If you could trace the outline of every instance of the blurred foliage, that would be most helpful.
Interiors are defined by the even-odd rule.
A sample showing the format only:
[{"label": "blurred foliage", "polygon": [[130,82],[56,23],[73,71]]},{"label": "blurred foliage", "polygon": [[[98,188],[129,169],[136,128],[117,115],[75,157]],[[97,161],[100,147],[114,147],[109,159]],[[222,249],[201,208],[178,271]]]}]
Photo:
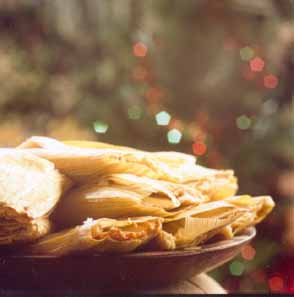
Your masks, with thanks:
[{"label": "blurred foliage", "polygon": [[[291,1],[267,0],[251,1],[229,0],[220,1],[216,0],[151,0],[147,1],[121,0],[49,0],[0,0],[0,80],[1,84],[0,101],[0,144],[4,146],[15,145],[32,134],[48,135],[60,139],[96,139],[122,145],[129,145],[148,150],[177,150],[196,154],[200,163],[217,168],[234,168],[239,179],[241,192],[273,195],[278,205],[275,212],[259,227],[260,233],[254,243],[257,253],[253,262],[244,261],[246,268],[244,274],[238,278],[231,276],[227,265],[215,271],[214,275],[227,287],[240,292],[268,290],[266,278],[260,283],[251,281],[255,271],[269,273],[268,267],[283,251],[282,245],[277,245],[270,251],[266,248],[281,240],[284,233],[289,235],[292,222],[285,211],[287,202],[294,198],[289,185],[293,184],[294,140],[293,84],[294,70],[294,28]],[[165,110],[172,116],[167,126],[158,126],[155,120],[156,113]],[[180,130],[182,137],[179,144],[168,143],[167,132],[172,129]],[[201,150],[195,148],[194,143],[202,144]],[[256,56],[259,60],[254,65],[252,61]],[[97,124],[108,128],[99,130]],[[291,238],[284,246],[294,242]],[[261,68],[254,72],[253,67]]]}]

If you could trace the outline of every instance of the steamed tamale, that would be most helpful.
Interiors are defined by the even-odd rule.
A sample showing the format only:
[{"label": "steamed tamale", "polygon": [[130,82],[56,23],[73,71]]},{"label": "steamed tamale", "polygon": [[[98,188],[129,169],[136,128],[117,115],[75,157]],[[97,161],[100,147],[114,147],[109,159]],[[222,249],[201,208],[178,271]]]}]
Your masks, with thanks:
[{"label": "steamed tamale", "polygon": [[114,146],[108,146],[101,148],[83,148],[75,146],[71,146],[50,138],[44,137],[32,137],[18,146],[18,150],[24,150],[49,160],[53,162],[60,171],[78,181],[83,181],[103,175],[117,173],[131,173],[141,176],[177,182],[181,180],[181,177],[174,169],[177,163],[181,165],[195,162],[195,157],[179,153],[164,152],[158,153],[152,153],[136,150],[117,148]]},{"label": "steamed tamale", "polygon": [[[214,236],[219,234],[227,238],[232,238],[234,235],[239,233],[247,227],[255,225],[266,217],[270,213],[274,206],[274,203],[271,197],[267,196],[253,197],[246,195],[241,196],[234,196],[221,201],[216,201],[205,203],[182,212],[171,218],[165,218],[165,222],[163,225],[163,230],[174,236],[176,247],[177,248],[185,247],[193,245],[194,246]],[[161,241],[161,246],[165,240],[162,236]]]},{"label": "steamed tamale", "polygon": [[10,244],[16,242],[24,242],[33,240],[49,232],[49,224],[45,218],[52,210],[55,206],[63,191],[66,178],[56,171],[53,163],[33,155],[14,150],[12,154],[11,150],[7,151],[1,151],[0,158],[0,244]]},{"label": "steamed tamale", "polygon": [[195,165],[188,168],[183,167],[181,172],[182,178],[184,183],[196,188],[198,190],[210,200],[220,200],[235,195],[238,189],[237,179],[234,175],[234,170],[219,170],[207,168],[199,165]]},{"label": "steamed tamale", "polygon": [[204,202],[203,196],[196,190],[189,186],[160,181],[128,174],[114,174],[101,177],[96,183],[88,184],[74,188],[60,201],[54,213],[53,220],[57,222],[59,226],[73,226],[82,222],[88,217],[96,219],[103,217],[115,218],[124,217],[131,217],[143,215],[148,215],[164,217],[174,215],[177,211],[182,211],[189,206],[194,206]]},{"label": "steamed tamale", "polygon": [[[231,236],[238,233],[242,231],[247,227],[255,225],[263,220],[272,210],[275,205],[273,199],[269,196],[264,196],[252,197],[248,195],[243,195],[241,196],[230,197],[225,200],[226,201],[239,207],[247,209],[247,211],[239,218],[230,225]],[[228,234],[227,237],[231,237]]]},{"label": "steamed tamale", "polygon": [[195,164],[196,160],[195,157],[188,154],[173,152],[147,152],[133,149],[126,147],[117,146],[99,142],[75,141],[68,141],[63,143],[53,139],[45,137],[35,137],[30,138],[19,146],[20,149],[27,149],[40,156],[48,159],[55,163],[56,167],[69,176],[77,180],[84,180],[94,179],[98,176],[120,173],[130,173],[139,176],[143,176],[161,180],[187,184],[199,191],[210,200],[216,200],[235,195],[238,188],[237,181],[232,170],[218,170],[206,168]]},{"label": "steamed tamale", "polygon": [[106,217],[110,218],[131,217],[149,215],[163,217],[172,216],[181,211],[192,206],[198,205],[204,201],[203,197],[193,189],[183,185],[178,187],[171,183],[164,183],[146,178],[138,177],[127,174],[116,174],[108,176],[104,176],[96,184],[87,184],[72,189],[59,203],[51,218],[60,226],[73,226],[79,224],[88,217],[96,219]]},{"label": "steamed tamale", "polygon": [[230,224],[243,215],[246,210],[242,208],[223,201],[217,201],[215,202],[208,202],[179,213],[172,217],[165,218],[165,222],[163,225],[163,230],[174,236],[175,240],[176,248],[181,248],[193,245],[196,245],[209,238],[220,231],[226,226]]},{"label": "steamed tamale", "polygon": [[[152,152],[152,157],[168,165],[169,168],[172,169],[177,177],[177,182],[188,184],[200,191],[207,197],[212,200],[216,200],[221,199],[235,195],[238,189],[237,179],[234,175],[234,170],[219,170],[207,168],[203,166],[196,165],[196,159],[194,156],[187,154],[175,152]],[[82,141],[65,141],[64,143],[71,146],[85,148],[109,148],[134,151],[134,149],[127,147],[116,146],[114,145],[100,142]]]},{"label": "steamed tamale", "polygon": [[[128,252],[138,248],[157,250],[170,250],[195,246],[216,235],[225,235],[228,239],[246,228],[259,222],[270,212],[274,205],[271,197],[234,196],[238,189],[237,179],[232,170],[219,170],[207,168],[196,164],[196,158],[188,154],[172,152],[150,152],[98,142],[76,141],[68,141],[62,142],[48,137],[31,137],[14,150],[20,153],[29,153],[51,161],[60,172],[75,181],[74,187],[59,202],[55,210],[50,218],[61,228],[68,227],[75,227],[47,237],[30,247],[30,251],[34,253],[63,255],[68,253],[80,251],[115,252]],[[17,215],[18,221],[34,222],[35,230],[38,220],[27,215]],[[19,226],[9,218],[1,224],[7,226],[6,230],[17,230]],[[83,220],[89,217],[93,218],[82,225]],[[11,212],[6,207],[3,212]]]},{"label": "steamed tamale", "polygon": [[142,217],[123,220],[117,220],[105,218],[97,220],[89,219],[84,222],[83,225],[57,233],[54,233],[45,237],[38,242],[30,246],[26,249],[26,253],[33,254],[58,255],[58,256],[72,253],[90,251],[100,253],[124,253],[133,251],[146,243],[158,235],[161,229],[161,219],[152,217]]}]

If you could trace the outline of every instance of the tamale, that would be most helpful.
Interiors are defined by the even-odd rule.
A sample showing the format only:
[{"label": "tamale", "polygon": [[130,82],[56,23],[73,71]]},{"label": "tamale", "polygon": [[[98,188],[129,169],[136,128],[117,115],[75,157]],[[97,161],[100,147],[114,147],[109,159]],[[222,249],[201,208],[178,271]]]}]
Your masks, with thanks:
[{"label": "tamale", "polygon": [[167,210],[169,209],[173,209],[182,205],[197,205],[200,203],[204,202],[205,199],[203,195],[193,187],[187,185],[159,180],[152,179],[144,177],[140,177],[132,174],[114,174],[112,175],[104,176],[99,179],[99,185],[116,186],[123,187],[127,189],[135,192],[141,195],[144,199],[144,203],[152,206],[156,206],[161,207]]},{"label": "tamale", "polygon": [[[192,163],[193,165],[196,161],[196,158],[193,156],[188,154],[176,152],[153,152],[153,157],[154,155],[156,159],[165,163],[172,167],[179,167],[177,166],[189,163],[188,164]],[[138,152],[146,153],[148,152],[144,151],[124,146],[119,146],[101,142],[87,141],[64,141],[63,143],[70,146],[84,148],[94,148],[98,149],[105,148],[109,148],[121,150],[137,151]]]},{"label": "tamale", "polygon": [[184,248],[192,245],[194,246],[206,240],[222,230],[226,226],[235,221],[244,214],[246,210],[240,207],[221,201],[215,201],[202,204],[177,214],[173,217],[164,218],[163,230],[173,235],[175,239],[176,248]]},{"label": "tamale", "polygon": [[166,211],[160,207],[144,206],[142,203],[142,196],[132,191],[117,187],[102,187],[93,183],[92,185],[84,185],[72,190],[64,197],[60,201],[50,218],[60,227],[71,227],[80,224],[88,217],[95,219],[104,218],[134,217],[146,215],[160,216],[161,217],[166,215]]},{"label": "tamale", "polygon": [[170,233],[167,232],[163,230],[160,230],[159,234],[154,238],[147,243],[146,245],[142,246],[142,250],[147,251],[156,251],[175,250],[176,248],[176,241],[175,236],[174,236]]},{"label": "tamale", "polygon": [[229,203],[238,207],[240,207],[245,210],[243,214],[233,222],[221,229],[217,236],[220,238],[230,239],[234,237],[234,235],[238,234],[246,228],[255,225],[264,219],[272,210],[275,204],[273,200],[270,196],[262,196],[254,197],[247,195],[236,196],[230,197],[225,199],[224,202]]},{"label": "tamale", "polygon": [[0,245],[10,245],[16,243],[28,243],[36,240],[48,234],[51,229],[51,225],[49,220],[45,216],[44,218],[40,218],[32,220],[29,220],[21,222],[16,222],[11,219],[9,220],[1,219],[0,228]]},{"label": "tamale", "polygon": [[131,173],[140,176],[144,176],[152,178],[174,181],[178,181],[180,178],[175,172],[164,163],[157,160],[149,154],[146,153],[107,149],[87,149],[75,148],[67,146],[63,148],[54,148],[50,149],[38,148],[18,148],[18,150],[30,153],[53,162],[58,170],[75,181],[82,183],[98,177],[99,176],[116,173]]},{"label": "tamale", "polygon": [[199,165],[189,166],[189,168],[182,168],[182,172],[183,182],[197,189],[210,200],[221,200],[227,197],[230,197],[235,195],[238,189],[237,179],[234,175],[234,170],[219,170],[207,168]]},{"label": "tamale", "polygon": [[[25,149],[53,162],[60,171],[69,176],[81,179],[84,177],[88,178],[92,176],[97,176],[106,174],[121,173],[132,173],[141,176],[145,176],[153,178],[177,182],[181,181],[180,171],[176,172],[175,168],[187,165],[192,165],[197,161],[195,157],[187,154],[174,152],[157,152],[153,153],[122,147],[112,145],[88,142],[65,142],[63,143],[51,138],[33,136],[18,146],[18,149]],[[68,145],[74,143],[76,145]]]},{"label": "tamale", "polygon": [[9,151],[1,151],[0,158],[0,244],[11,244],[17,242],[22,242],[31,241],[49,232],[49,224],[44,217],[50,213],[55,206],[61,195],[64,189],[64,184],[68,185],[65,178],[54,168],[54,164],[48,161],[33,155],[14,150],[13,153],[10,149]]},{"label": "tamale", "polygon": [[[99,142],[83,141],[69,141],[61,142],[51,138],[34,136],[22,143],[19,148],[35,149],[34,153],[50,160],[56,164],[57,168],[66,174],[77,179],[82,179],[86,177],[88,181],[91,176],[98,176],[117,173],[127,173],[168,181],[187,184],[196,189],[211,200],[219,200],[236,194],[238,187],[237,180],[232,170],[218,170],[206,168],[195,164],[196,160],[194,156],[187,154],[175,152],[148,152]],[[37,148],[46,150],[36,150]]]},{"label": "tamale", "polygon": [[254,197],[247,195],[242,195],[240,196],[230,197],[226,199],[226,201],[239,207],[245,208],[248,210],[244,214],[230,225],[232,230],[232,234],[238,234],[247,227],[255,225],[260,222],[271,212],[275,205],[273,199],[269,196],[260,196]]},{"label": "tamale", "polygon": [[115,174],[101,177],[96,183],[86,184],[72,189],[59,203],[52,217],[53,220],[60,226],[73,226],[79,224],[88,217],[96,219],[103,217],[114,218],[147,215],[158,216],[163,217],[175,215],[176,212],[184,211],[185,207],[198,205],[204,201],[202,195],[194,189],[188,186],[159,181],[129,174]]},{"label": "tamale", "polygon": [[88,219],[80,226],[57,233],[50,234],[36,243],[29,246],[24,252],[27,254],[36,254],[55,255],[59,256],[74,253],[86,252],[99,253],[124,253],[133,251],[146,243],[158,235],[161,229],[161,219],[152,217],[142,217],[133,219],[117,220],[105,218],[97,220]]}]

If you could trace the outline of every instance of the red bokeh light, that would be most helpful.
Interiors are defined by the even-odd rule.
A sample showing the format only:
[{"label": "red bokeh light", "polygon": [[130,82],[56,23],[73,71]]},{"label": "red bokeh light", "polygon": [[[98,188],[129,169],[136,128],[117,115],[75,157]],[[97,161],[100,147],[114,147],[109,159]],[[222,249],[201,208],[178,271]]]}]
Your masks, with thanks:
[{"label": "red bokeh light", "polygon": [[193,143],[192,148],[195,155],[200,156],[205,154],[207,150],[207,148],[206,144],[201,142],[196,142],[198,143]]},{"label": "red bokeh light", "polygon": [[277,87],[278,83],[278,79],[275,75],[271,74],[264,76],[264,85],[267,89],[268,88],[272,89]]},{"label": "red bokeh light", "polygon": [[268,279],[268,284],[271,291],[275,292],[279,292],[283,291],[285,285],[284,282],[283,278],[279,276],[274,276]]},{"label": "red bokeh light", "polygon": [[136,43],[133,47],[133,52],[136,57],[145,57],[147,53],[148,50],[146,45],[144,43],[140,42]]},{"label": "red bokeh light", "polygon": [[265,63],[263,59],[259,57],[256,57],[249,62],[251,70],[255,72],[261,72],[263,69],[265,65]]}]

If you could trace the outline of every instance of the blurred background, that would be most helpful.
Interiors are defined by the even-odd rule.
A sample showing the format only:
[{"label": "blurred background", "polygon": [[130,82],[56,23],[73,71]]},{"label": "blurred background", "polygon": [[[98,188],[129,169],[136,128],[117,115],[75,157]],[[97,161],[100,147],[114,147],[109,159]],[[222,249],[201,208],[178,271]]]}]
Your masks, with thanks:
[{"label": "blurred background", "polygon": [[289,292],[294,292],[294,112],[293,104],[294,72],[294,4],[292,0],[260,0],[256,1],[236,0],[150,0],[146,1],[130,0],[0,0],[0,146],[13,146],[32,135],[46,135],[60,139],[75,139],[94,140],[132,146],[147,150],[174,150],[194,154],[200,164],[215,168],[234,168],[240,184],[240,193],[271,194],[277,203],[275,210],[258,228],[258,237],[235,259],[210,274],[231,292]]}]

